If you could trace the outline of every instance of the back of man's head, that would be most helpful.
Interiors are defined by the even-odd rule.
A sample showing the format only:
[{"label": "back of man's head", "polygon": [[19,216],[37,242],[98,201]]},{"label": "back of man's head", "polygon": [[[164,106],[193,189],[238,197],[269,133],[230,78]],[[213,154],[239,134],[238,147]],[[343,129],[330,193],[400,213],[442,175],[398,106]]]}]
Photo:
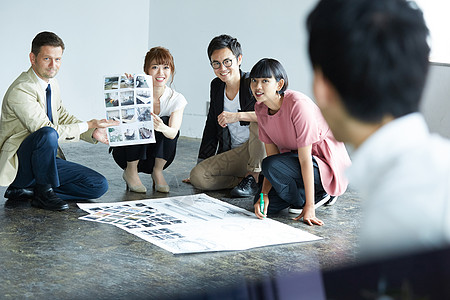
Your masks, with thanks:
[{"label": "back of man's head", "polygon": [[413,3],[402,0],[321,0],[308,17],[307,24],[309,35],[309,54],[313,67],[321,70],[324,76],[331,82],[338,92],[347,110],[353,117],[366,122],[378,122],[385,116],[399,117],[418,110],[428,68],[429,47],[427,43],[428,31],[422,13]]},{"label": "back of man's head", "polygon": [[42,46],[44,46],[61,47],[64,52],[65,47],[64,43],[61,38],[57,35],[55,33],[51,32],[43,31],[45,32],[41,32],[36,35],[32,42],[32,46],[31,51],[35,56],[39,56],[38,55]]}]

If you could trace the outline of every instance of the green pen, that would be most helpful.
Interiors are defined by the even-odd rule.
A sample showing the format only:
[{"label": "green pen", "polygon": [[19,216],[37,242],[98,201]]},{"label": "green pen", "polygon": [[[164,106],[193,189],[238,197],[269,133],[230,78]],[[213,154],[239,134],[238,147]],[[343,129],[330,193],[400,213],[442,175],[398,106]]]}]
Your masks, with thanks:
[{"label": "green pen", "polygon": [[260,193],[260,210],[263,215],[264,213],[264,196],[263,198],[264,194],[262,193]]}]

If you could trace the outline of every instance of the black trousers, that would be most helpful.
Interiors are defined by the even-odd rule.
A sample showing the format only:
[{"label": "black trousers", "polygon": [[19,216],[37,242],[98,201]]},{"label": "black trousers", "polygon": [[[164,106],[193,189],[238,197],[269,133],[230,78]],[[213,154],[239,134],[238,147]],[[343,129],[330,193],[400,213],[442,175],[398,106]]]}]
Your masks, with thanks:
[{"label": "black trousers", "polygon": [[[155,158],[161,158],[167,161],[163,169],[166,169],[173,161],[175,157],[177,143],[179,136],[179,131],[174,139],[169,139],[160,132],[155,131],[155,137],[156,143],[153,143],[127,146],[111,147],[112,154],[115,161],[123,170],[127,167],[127,162],[139,160],[138,167],[138,172],[150,174],[152,173],[155,162]],[[168,116],[160,117],[167,126],[169,121]]]},{"label": "black trousers", "polygon": [[[266,157],[262,163],[262,172],[265,178],[271,183],[272,187],[268,194],[269,199],[268,214],[276,213],[291,206],[299,207],[303,207],[306,201],[304,184],[303,181],[300,164],[298,158],[298,154],[294,153],[284,153]],[[321,182],[321,179],[318,164],[312,156],[313,163],[314,179],[315,201],[316,202],[322,199],[326,194]],[[254,204],[259,200],[259,194],[255,195]]]}]

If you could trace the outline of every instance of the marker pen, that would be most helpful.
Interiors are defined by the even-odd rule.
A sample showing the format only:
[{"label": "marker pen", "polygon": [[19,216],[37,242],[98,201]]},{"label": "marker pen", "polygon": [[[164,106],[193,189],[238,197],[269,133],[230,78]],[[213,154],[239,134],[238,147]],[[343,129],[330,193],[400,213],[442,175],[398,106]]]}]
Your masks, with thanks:
[{"label": "marker pen", "polygon": [[262,193],[260,193],[260,208],[261,214],[264,214],[264,194]]}]

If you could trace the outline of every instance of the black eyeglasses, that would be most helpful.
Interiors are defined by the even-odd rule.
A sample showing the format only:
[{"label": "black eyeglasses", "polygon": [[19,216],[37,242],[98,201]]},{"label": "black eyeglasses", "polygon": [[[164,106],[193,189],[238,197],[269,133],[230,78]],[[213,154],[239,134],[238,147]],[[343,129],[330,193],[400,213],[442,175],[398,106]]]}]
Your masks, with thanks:
[{"label": "black eyeglasses", "polygon": [[213,69],[218,69],[220,68],[222,64],[226,67],[231,67],[233,62],[233,60],[229,58],[226,59],[222,61],[224,62],[221,63],[217,61],[214,61],[210,63]]}]

